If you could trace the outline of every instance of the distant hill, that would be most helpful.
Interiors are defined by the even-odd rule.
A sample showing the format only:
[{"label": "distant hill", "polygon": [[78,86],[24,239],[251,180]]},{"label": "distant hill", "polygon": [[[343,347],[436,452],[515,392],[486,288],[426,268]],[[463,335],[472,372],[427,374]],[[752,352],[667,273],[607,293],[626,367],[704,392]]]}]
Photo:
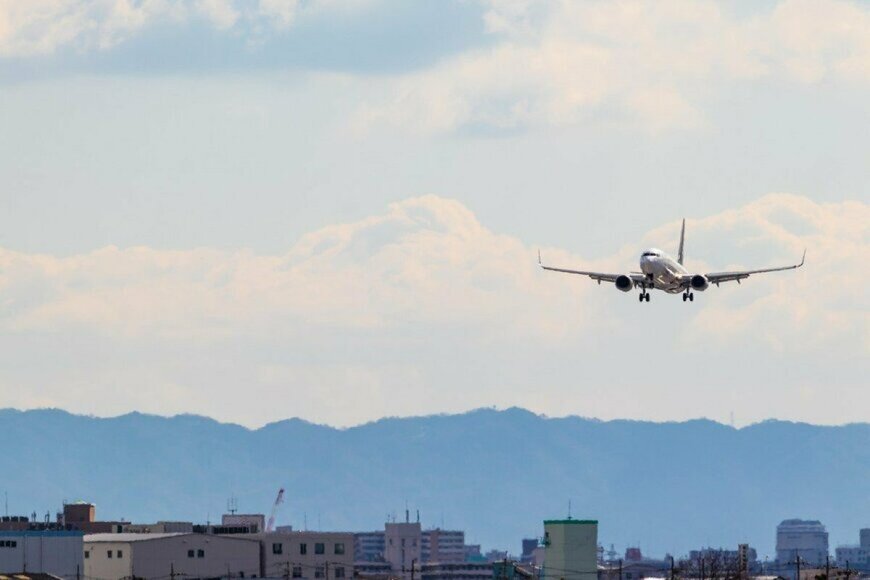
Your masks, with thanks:
[{"label": "distant hill", "polygon": [[196,416],[157,417],[135,413],[108,419],[79,416],[56,410],[0,410],[2,492],[7,490],[11,514],[56,511],[64,499],[95,501],[100,519],[126,518],[142,522],[162,519],[217,520],[230,496],[236,496],[241,512],[268,512],[278,487],[288,489],[278,520],[298,527],[359,530],[380,528],[389,512],[402,519],[406,505],[421,510],[423,525],[466,529],[468,541],[518,552],[521,538],[542,535],[542,519],[565,516],[570,498],[575,517],[600,519],[600,541],[620,548],[639,543],[646,554],[683,553],[701,545],[735,545],[746,540],[772,558],[776,523],[790,517],[821,519],[831,534],[831,544],[857,541],[858,528],[870,526],[870,423],[828,427],[773,421],[737,429],[706,420],[671,423],[545,418],[520,409],[482,410],[456,415],[390,419],[342,430],[291,419],[253,430]]}]

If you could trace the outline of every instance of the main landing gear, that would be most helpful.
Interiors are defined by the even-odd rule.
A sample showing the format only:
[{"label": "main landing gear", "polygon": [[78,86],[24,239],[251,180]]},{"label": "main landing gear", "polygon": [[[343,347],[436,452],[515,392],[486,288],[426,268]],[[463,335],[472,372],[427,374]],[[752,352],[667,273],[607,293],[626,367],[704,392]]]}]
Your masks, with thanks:
[{"label": "main landing gear", "polygon": [[650,300],[650,296],[649,291],[648,293],[645,287],[639,295],[639,302],[645,302],[643,301],[649,302]]},{"label": "main landing gear", "polygon": [[691,292],[687,291],[683,293],[682,297],[684,302],[689,301],[693,301],[694,299],[694,294]]}]

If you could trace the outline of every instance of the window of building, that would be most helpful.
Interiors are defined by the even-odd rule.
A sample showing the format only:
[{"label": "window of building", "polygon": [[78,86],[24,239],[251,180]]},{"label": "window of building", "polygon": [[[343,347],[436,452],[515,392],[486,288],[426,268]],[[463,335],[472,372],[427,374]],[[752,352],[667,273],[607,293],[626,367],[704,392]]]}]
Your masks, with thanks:
[{"label": "window of building", "polygon": [[123,556],[123,552],[120,550],[118,550],[117,553],[117,558],[121,559]]},{"label": "window of building", "polygon": [[113,556],[113,552],[110,550],[108,550],[107,553],[107,558],[111,559]]},{"label": "window of building", "polygon": [[316,554],[320,555],[325,554],[325,544],[320,542],[316,543],[315,544],[315,554]]},{"label": "window of building", "polygon": [[324,567],[322,566],[317,566],[315,569],[315,578],[324,578]]},{"label": "window of building", "polygon": [[301,554],[299,555],[306,555],[307,553],[307,544],[305,543],[301,543],[299,547],[300,549],[299,553]]},{"label": "window of building", "polygon": [[198,549],[197,552],[197,558],[204,558],[205,553],[203,549]]},{"label": "window of building", "polygon": [[292,577],[295,578],[302,578],[302,567],[300,566],[294,566],[292,570]]},{"label": "window of building", "polygon": [[85,551],[84,553],[84,557],[85,559],[89,559],[90,553],[89,551]]},{"label": "window of building", "polygon": [[335,578],[344,578],[345,576],[345,571],[344,567],[336,567],[335,570]]},{"label": "window of building", "polygon": [[273,543],[272,546],[272,553],[276,555],[279,555],[283,553],[283,544],[279,543]]},{"label": "window of building", "polygon": [[188,558],[194,558],[195,556],[195,551],[191,549],[192,550],[188,550]]},{"label": "window of building", "polygon": [[344,555],[345,553],[345,544],[343,543],[336,543],[334,546],[334,554],[339,555]]}]

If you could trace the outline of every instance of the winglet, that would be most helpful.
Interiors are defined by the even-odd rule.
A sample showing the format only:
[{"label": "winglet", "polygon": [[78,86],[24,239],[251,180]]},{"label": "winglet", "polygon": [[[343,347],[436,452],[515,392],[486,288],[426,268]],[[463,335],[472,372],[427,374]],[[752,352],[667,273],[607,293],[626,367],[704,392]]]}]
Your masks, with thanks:
[{"label": "winglet", "polygon": [[684,261],[684,247],[685,225],[685,218],[683,218],[682,223],[678,252],[678,263],[682,265]]},{"label": "winglet", "polygon": [[539,266],[542,266],[542,263],[540,250],[538,250],[538,262]]},{"label": "winglet", "polygon": [[805,261],[806,253],[806,247],[803,253],[802,258],[800,262],[797,266],[798,268],[803,266]]}]

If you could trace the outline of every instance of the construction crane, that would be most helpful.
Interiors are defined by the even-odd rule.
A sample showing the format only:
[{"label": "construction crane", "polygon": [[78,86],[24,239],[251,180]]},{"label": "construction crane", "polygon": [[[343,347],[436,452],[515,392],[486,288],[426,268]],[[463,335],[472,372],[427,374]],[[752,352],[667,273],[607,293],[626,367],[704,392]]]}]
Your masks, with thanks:
[{"label": "construction crane", "polygon": [[265,532],[271,532],[274,530],[274,526],[276,514],[278,507],[283,501],[285,492],[284,488],[280,488],[274,503],[271,509],[270,515],[267,522]]}]

